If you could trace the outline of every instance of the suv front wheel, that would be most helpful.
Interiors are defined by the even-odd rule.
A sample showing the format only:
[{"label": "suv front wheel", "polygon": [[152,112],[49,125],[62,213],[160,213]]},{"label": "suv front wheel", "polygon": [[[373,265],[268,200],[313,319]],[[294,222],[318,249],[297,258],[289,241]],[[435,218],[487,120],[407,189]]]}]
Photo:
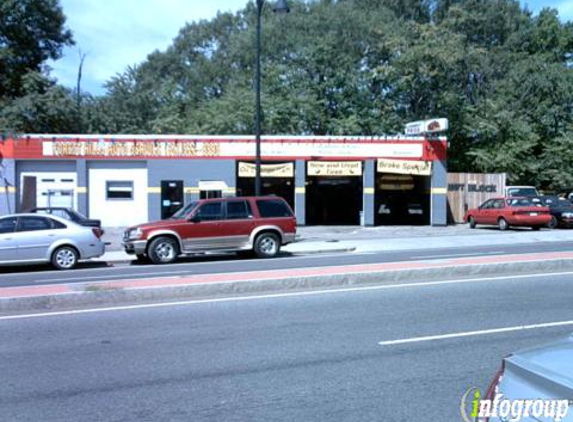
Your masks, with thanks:
[{"label": "suv front wheel", "polygon": [[179,247],[175,239],[168,237],[159,237],[152,240],[149,246],[148,251],[148,256],[151,261],[155,264],[166,264],[173,263],[177,258],[179,254]]},{"label": "suv front wheel", "polygon": [[281,244],[277,235],[273,233],[263,233],[258,235],[255,241],[254,247],[254,251],[256,255],[260,258],[268,258],[275,257],[279,253]]}]

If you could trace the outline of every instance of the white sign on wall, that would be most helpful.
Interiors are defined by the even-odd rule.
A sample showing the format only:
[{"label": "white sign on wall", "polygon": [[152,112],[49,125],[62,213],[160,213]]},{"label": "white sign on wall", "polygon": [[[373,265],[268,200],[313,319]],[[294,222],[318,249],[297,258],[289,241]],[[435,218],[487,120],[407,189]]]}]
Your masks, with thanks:
[{"label": "white sign on wall", "polygon": [[[108,142],[63,140],[53,141],[45,140],[43,144],[43,157],[83,157],[87,156],[108,157],[176,157],[184,158],[207,157],[255,157],[256,143],[251,141],[223,141],[219,142],[186,140],[182,141],[163,140],[153,141],[143,141],[131,140]],[[345,157],[355,158],[376,157],[401,158],[421,158],[423,154],[423,142],[402,142],[398,141],[376,142],[367,142],[287,141],[276,142],[263,140],[261,147],[261,155],[265,157],[282,158],[293,158],[324,157],[332,158]]]},{"label": "white sign on wall", "polygon": [[430,176],[432,172],[432,161],[422,161],[400,160],[379,159],[377,163],[377,172],[382,173],[402,174],[409,175]]},{"label": "white sign on wall", "polygon": [[[267,178],[290,178],[294,177],[294,163],[282,163],[280,164],[261,164],[261,176]],[[252,178],[256,177],[256,165],[252,163],[239,162],[238,167],[238,176],[241,177]]]},{"label": "white sign on wall", "polygon": [[330,161],[309,161],[307,164],[307,176],[362,176],[362,163],[359,161],[348,161],[342,162]]},{"label": "white sign on wall", "polygon": [[417,121],[406,124],[405,129],[405,135],[419,135],[427,133],[435,133],[442,132],[448,130],[449,126],[448,119],[444,118],[436,118],[438,119],[433,119],[421,121]]}]

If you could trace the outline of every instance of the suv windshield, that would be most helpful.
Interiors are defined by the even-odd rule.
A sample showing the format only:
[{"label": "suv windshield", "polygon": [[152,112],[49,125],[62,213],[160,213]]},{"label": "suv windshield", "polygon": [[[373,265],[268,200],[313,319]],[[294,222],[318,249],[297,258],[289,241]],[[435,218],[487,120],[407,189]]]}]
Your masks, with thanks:
[{"label": "suv windshield", "polygon": [[513,207],[528,206],[541,206],[541,204],[535,201],[531,198],[513,198],[507,200],[508,205]]},{"label": "suv windshield", "polygon": [[198,205],[198,201],[192,201],[178,211],[169,218],[174,219],[182,219],[186,218],[194,208]]},{"label": "suv windshield", "polygon": [[538,194],[535,188],[530,188],[525,187],[521,188],[514,188],[508,189],[508,196],[515,197],[534,197],[538,195]]}]

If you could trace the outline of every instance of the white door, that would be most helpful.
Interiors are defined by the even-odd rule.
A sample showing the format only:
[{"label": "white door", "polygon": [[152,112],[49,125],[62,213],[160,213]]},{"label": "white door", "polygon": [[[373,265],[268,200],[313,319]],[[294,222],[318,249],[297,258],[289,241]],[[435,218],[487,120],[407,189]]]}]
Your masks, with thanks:
[{"label": "white door", "polygon": [[89,212],[90,218],[101,219],[103,227],[125,227],[146,222],[148,221],[148,196],[147,187],[148,179],[147,168],[117,169],[94,168],[89,170]]},{"label": "white door", "polygon": [[62,207],[77,208],[77,174],[74,172],[22,172],[20,175],[20,187],[24,186],[24,177],[30,176],[36,178],[36,207]]}]

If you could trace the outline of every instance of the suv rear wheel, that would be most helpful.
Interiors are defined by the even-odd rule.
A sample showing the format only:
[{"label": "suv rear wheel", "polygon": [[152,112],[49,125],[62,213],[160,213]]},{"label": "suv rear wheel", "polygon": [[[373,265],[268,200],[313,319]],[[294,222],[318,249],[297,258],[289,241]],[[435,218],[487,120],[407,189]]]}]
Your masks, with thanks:
[{"label": "suv rear wheel", "polygon": [[256,255],[260,258],[268,258],[275,257],[279,253],[280,249],[280,243],[279,238],[276,234],[268,232],[270,233],[263,233],[257,236],[254,246],[254,251]]},{"label": "suv rear wheel", "polygon": [[148,256],[151,261],[155,264],[166,264],[173,263],[177,258],[179,254],[179,247],[177,243],[173,238],[161,236],[152,240],[148,248]]}]

